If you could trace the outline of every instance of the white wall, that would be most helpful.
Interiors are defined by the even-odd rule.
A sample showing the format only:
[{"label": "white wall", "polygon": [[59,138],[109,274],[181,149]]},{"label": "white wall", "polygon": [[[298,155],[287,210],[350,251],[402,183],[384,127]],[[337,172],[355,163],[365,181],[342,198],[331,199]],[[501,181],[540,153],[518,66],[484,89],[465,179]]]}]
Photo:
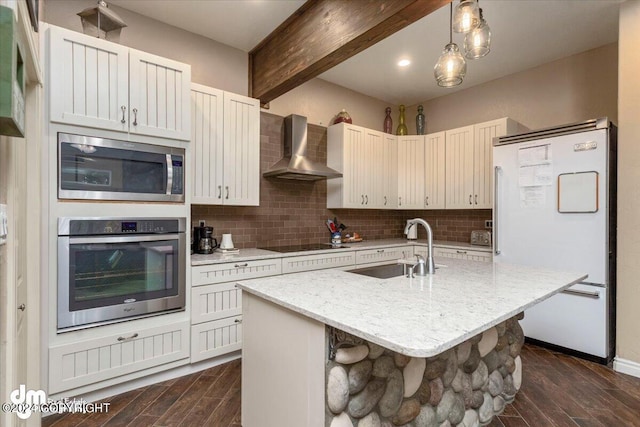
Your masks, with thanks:
[{"label": "white wall", "polygon": [[618,241],[617,354],[616,358],[635,363],[633,375],[640,376],[640,278],[640,214],[640,193],[637,188],[640,178],[640,83],[637,72],[640,68],[640,55],[638,49],[640,38],[640,1],[625,1],[620,8],[619,43],[619,80],[618,103],[619,120],[618,179]]},{"label": "white wall", "polygon": [[[192,81],[197,83],[240,94],[246,95],[248,90],[248,55],[242,51],[212,40],[166,24],[116,6],[109,5],[128,25],[121,31],[120,44],[143,51],[192,65]],[[96,6],[96,0],[47,0],[44,4],[41,20],[51,24],[81,32],[82,28],[80,19],[76,14],[86,8]]]},{"label": "white wall", "polygon": [[[617,124],[618,77],[617,72],[618,51],[617,42],[552,62],[444,96],[423,102],[428,133],[449,129],[508,116],[520,122],[531,129],[536,129],[581,121],[606,116]],[[415,132],[415,118],[417,105],[407,108],[407,120],[410,132]],[[485,60],[491,61],[490,54]]]}]

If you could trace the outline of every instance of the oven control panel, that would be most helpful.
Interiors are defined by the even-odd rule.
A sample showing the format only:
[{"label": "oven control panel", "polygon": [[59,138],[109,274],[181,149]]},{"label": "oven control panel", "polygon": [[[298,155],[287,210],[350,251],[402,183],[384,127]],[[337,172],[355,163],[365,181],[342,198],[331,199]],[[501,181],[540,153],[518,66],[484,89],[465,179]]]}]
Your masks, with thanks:
[{"label": "oven control panel", "polygon": [[145,218],[127,219],[115,218],[105,219],[93,218],[89,219],[61,218],[59,222],[59,235],[81,236],[96,235],[150,234],[158,234],[177,233],[185,231],[184,218]]}]

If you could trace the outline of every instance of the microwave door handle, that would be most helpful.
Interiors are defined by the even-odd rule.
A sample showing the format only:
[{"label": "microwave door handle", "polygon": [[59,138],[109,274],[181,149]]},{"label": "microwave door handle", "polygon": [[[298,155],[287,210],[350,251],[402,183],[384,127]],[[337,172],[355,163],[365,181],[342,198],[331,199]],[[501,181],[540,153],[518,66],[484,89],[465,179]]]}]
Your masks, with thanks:
[{"label": "microwave door handle", "polygon": [[77,237],[69,237],[69,244],[93,244],[116,243],[146,242],[156,241],[179,240],[179,234],[157,234],[153,235],[120,236],[99,236]]},{"label": "microwave door handle", "polygon": [[167,196],[172,194],[173,174],[172,157],[171,154],[166,154],[167,174],[167,182],[166,192]]}]

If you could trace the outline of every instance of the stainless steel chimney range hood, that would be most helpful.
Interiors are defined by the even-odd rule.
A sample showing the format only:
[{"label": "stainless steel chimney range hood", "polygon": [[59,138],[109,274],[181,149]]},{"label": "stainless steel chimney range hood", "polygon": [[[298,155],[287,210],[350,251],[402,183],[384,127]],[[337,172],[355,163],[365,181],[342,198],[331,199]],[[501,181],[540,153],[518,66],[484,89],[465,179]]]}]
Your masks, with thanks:
[{"label": "stainless steel chimney range hood", "polygon": [[306,117],[293,114],[284,118],[284,149],[283,158],[270,167],[267,171],[263,173],[263,177],[271,177],[287,179],[311,181],[342,177],[342,174],[326,166],[312,160],[307,157],[307,121]]}]

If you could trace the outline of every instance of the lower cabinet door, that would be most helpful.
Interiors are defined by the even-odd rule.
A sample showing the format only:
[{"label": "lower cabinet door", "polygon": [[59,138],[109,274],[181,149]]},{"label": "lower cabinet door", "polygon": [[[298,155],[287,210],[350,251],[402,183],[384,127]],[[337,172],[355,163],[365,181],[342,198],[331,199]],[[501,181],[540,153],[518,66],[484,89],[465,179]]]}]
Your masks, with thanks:
[{"label": "lower cabinet door", "polygon": [[191,363],[193,363],[242,349],[242,316],[237,316],[204,323],[198,324],[191,327]]},{"label": "lower cabinet door", "polygon": [[145,329],[116,336],[107,336],[49,348],[49,394],[55,393],[91,384],[183,359],[188,363],[189,351],[188,321],[174,324]]},{"label": "lower cabinet door", "polygon": [[242,314],[242,291],[236,287],[235,282],[192,287],[191,292],[191,310],[192,324],[195,324],[212,321],[233,316],[237,316]]}]

